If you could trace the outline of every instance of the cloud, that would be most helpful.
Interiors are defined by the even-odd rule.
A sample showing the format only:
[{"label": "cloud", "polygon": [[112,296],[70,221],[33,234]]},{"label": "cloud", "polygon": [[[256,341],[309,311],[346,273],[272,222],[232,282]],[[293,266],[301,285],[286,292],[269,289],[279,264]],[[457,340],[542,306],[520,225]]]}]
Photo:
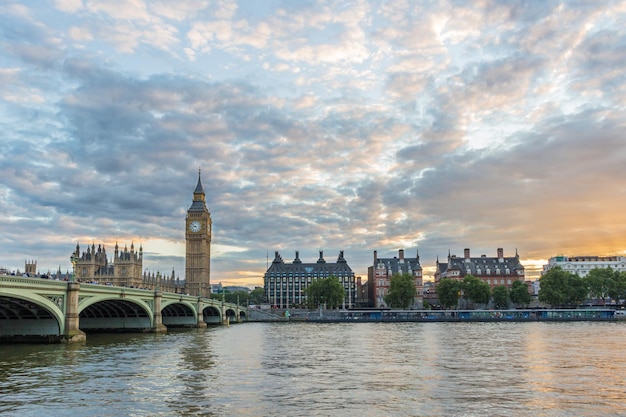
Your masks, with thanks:
[{"label": "cloud", "polygon": [[199,167],[214,223],[213,281],[260,285],[267,254],[275,250],[314,259],[322,249],[330,260],[342,249],[356,274],[364,276],[375,249],[382,254],[419,250],[424,268],[432,266],[436,258],[469,246],[473,253],[493,253],[498,246],[534,261],[557,254],[607,254],[625,251],[622,174],[626,156],[623,149],[625,79],[622,73],[625,11],[617,3],[517,4],[496,1],[425,4],[402,1],[312,2],[253,4],[237,2],[152,2],[57,2],[53,5],[4,4],[0,16],[0,107],[3,113],[0,161],[4,171],[0,188],[0,229],[1,267],[22,268],[23,259],[38,258],[40,267],[66,270],[75,243],[143,243],[148,268],[184,276],[183,227]]}]

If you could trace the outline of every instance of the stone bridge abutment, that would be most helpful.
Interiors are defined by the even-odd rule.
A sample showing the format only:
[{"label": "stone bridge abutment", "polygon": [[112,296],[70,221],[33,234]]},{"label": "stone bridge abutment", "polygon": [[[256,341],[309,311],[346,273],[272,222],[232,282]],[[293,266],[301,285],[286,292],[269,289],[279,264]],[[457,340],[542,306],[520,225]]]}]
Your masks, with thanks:
[{"label": "stone bridge abutment", "polygon": [[167,328],[186,327],[205,328],[209,325],[247,321],[247,308],[217,300],[186,295],[139,289],[49,280],[36,278],[8,276],[0,276],[0,341],[56,341],[69,343],[84,342],[89,332],[167,332]]}]

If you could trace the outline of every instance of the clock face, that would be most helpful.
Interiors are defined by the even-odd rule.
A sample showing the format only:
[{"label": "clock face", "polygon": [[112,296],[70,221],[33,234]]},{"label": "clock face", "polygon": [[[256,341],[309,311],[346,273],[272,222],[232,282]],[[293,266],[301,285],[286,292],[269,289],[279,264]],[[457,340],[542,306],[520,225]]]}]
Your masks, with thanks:
[{"label": "clock face", "polygon": [[200,222],[196,221],[194,221],[190,223],[189,229],[193,232],[199,232],[201,228],[201,226]]}]

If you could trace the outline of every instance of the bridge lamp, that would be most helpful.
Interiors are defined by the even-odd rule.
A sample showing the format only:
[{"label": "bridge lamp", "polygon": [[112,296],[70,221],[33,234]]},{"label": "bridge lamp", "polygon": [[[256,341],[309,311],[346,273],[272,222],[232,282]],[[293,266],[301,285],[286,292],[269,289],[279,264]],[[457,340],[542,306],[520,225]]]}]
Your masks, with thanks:
[{"label": "bridge lamp", "polygon": [[70,258],[73,268],[73,272],[71,276],[70,277],[70,281],[73,282],[75,281],[76,264],[79,258],[78,257],[75,253],[70,256]]}]

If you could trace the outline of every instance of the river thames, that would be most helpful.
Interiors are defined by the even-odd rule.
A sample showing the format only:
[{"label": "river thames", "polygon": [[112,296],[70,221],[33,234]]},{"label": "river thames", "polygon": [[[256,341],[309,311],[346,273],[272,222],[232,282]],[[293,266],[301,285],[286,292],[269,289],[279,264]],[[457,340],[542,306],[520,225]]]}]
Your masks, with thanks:
[{"label": "river thames", "polygon": [[250,323],[212,328],[170,332],[164,335],[144,334],[88,335],[86,345],[0,345],[0,415],[6,416],[413,416],[626,416],[626,323],[571,322],[565,323],[527,323]]}]

